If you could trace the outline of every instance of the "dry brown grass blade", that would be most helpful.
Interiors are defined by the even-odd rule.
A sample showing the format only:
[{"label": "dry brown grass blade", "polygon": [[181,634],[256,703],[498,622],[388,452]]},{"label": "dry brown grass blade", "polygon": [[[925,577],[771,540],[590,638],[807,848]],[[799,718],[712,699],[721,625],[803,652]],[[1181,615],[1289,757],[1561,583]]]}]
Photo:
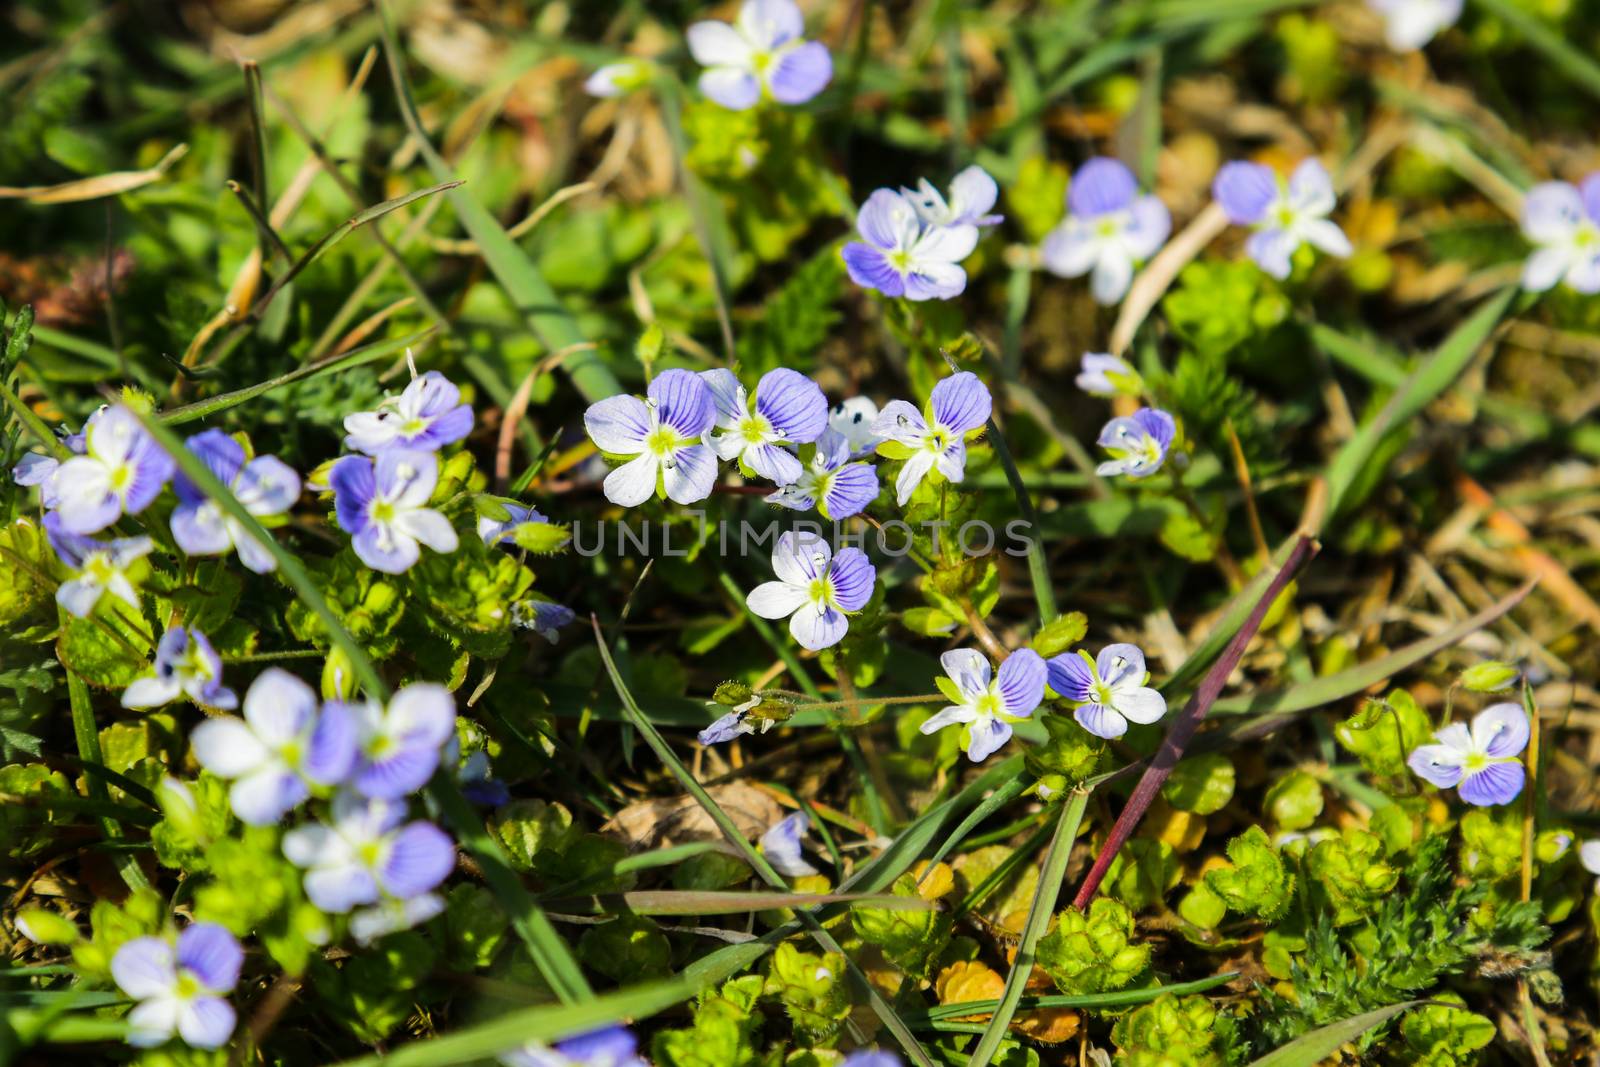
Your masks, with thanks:
[{"label": "dry brown grass blade", "polygon": [[81,202],[115,196],[141,188],[160,180],[188,151],[188,144],[179,144],[172,149],[153,167],[135,171],[119,171],[47,186],[20,187],[0,186],[0,199],[23,199],[32,204],[45,205]]},{"label": "dry brown grass blade", "polygon": [[1572,577],[1569,571],[1545,551],[1533,545],[1530,530],[1509,512],[1499,506],[1490,493],[1468,475],[1460,473],[1457,477],[1457,490],[1468,505],[1483,512],[1485,523],[1490,531],[1507,542],[1506,548],[1526,576],[1538,580],[1543,589],[1558,600],[1566,609],[1593,629],[1600,633],[1600,606]]}]

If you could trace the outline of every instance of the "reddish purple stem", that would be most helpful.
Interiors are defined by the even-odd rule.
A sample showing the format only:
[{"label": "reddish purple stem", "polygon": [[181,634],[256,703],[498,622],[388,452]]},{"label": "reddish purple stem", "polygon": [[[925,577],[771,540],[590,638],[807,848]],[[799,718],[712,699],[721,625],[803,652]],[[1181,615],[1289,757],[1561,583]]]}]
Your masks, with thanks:
[{"label": "reddish purple stem", "polygon": [[1181,759],[1205,715],[1218,697],[1272,604],[1298,571],[1318,550],[1318,544],[1310,537],[1301,535],[1281,569],[1273,579],[1241,628],[1212,667],[1170,728],[1159,749],[1137,784],[1073,901],[1073,907],[1084,910],[1093,898],[1120,848],[1130,838],[1169,775]]}]

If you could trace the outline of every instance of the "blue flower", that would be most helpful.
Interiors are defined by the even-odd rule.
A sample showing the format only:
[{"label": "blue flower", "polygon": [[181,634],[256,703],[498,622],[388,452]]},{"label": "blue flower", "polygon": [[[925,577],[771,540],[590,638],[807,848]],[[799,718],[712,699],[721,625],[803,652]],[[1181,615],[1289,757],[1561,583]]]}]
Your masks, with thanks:
[{"label": "blue flower", "polygon": [[663,495],[681,504],[692,504],[709,496],[716,480],[716,456],[701,438],[712,427],[716,413],[711,392],[700,376],[682,369],[669,369],[656,376],[648,388],[646,401],[630,395],[614,396],[591,405],[583,416],[587,433],[604,454],[632,458],[606,475],[603,488],[606,498],[623,507],[639,506],[653,495]]},{"label": "blue flower", "polygon": [[64,461],[53,477],[56,505],[64,529],[75,534],[92,534],[112,524],[124,514],[138,514],[158,496],[175,469],[173,460],[145,431],[135,416],[127,409],[119,405],[105,410],[86,427],[84,454]]},{"label": "blue flower", "polygon": [[153,550],[153,542],[149,537],[141,536],[104,542],[67,531],[59,513],[53,512],[44,516],[43,525],[48,540],[61,562],[74,572],[72,577],[61,583],[56,592],[56,600],[63,610],[76,617],[89,617],[106,592],[116,596],[138,611],[140,604],[133,577],[143,558]]},{"label": "blue flower", "polygon": [[941,655],[941,663],[954,686],[948,686],[940,679],[940,688],[953,702],[921,724],[920,732],[927,735],[951,725],[963,726],[967,756],[973,762],[983,761],[1012,737],[1012,722],[1029,717],[1042,700],[1046,674],[1046,662],[1035,652],[1025,647],[1010,654],[993,676],[989,661],[982,653],[969,649],[950,650]]},{"label": "blue flower", "polygon": [[559,643],[559,628],[571,624],[576,618],[575,612],[567,606],[535,598],[528,598],[512,604],[512,625],[531,630],[552,644]]},{"label": "blue flower", "polygon": [[1455,787],[1464,802],[1477,806],[1493,806],[1509,803],[1519,795],[1525,783],[1526,771],[1519,757],[1530,739],[1530,724],[1522,705],[1504,701],[1486,708],[1474,718],[1470,730],[1465,723],[1452,723],[1435,732],[1435,743],[1420,746],[1411,753],[1407,763],[1416,774],[1441,789]]},{"label": "blue flower", "polygon": [[[757,728],[747,720],[747,713],[761,703],[761,696],[752,695],[748,700],[735,706],[697,734],[697,742],[706,746],[727,742],[741,736],[754,734]],[[764,718],[761,722],[761,729],[764,734],[776,720]],[[710,707],[716,708],[723,705],[712,703]]]},{"label": "blue flower", "polygon": [[1091,273],[1091,294],[1099,304],[1117,304],[1131,283],[1135,263],[1154,255],[1172,230],[1169,211],[1154,195],[1140,195],[1134,174],[1120,161],[1103,157],[1090,160],[1075,174],[1066,197],[1070,215],[1047,237],[1040,251],[1045,268],[1062,277],[1078,277]]},{"label": "blue flower", "polygon": [[376,410],[348,415],[344,420],[346,448],[374,456],[393,448],[430,453],[466,437],[474,424],[471,406],[460,402],[460,390],[436,370],[412,379],[400,396],[385,399]]},{"label": "blue flower", "polygon": [[810,816],[803,811],[797,811],[781,820],[763,834],[759,843],[761,851],[774,870],[788,878],[819,874],[817,869],[802,857],[802,839],[810,827]]},{"label": "blue flower", "polygon": [[346,791],[334,796],[330,823],[314,823],[294,828],[283,835],[282,849],[287,860],[306,871],[303,882],[306,895],[317,908],[329,914],[344,914],[361,905],[376,904],[382,899],[405,900],[428,893],[446,879],[455,866],[455,847],[448,835],[428,821],[417,820],[402,825],[408,812],[404,801],[369,799]]},{"label": "blue flower", "polygon": [[435,683],[417,682],[398,690],[385,708],[372,700],[352,704],[332,705],[343,708],[355,726],[358,757],[348,783],[360,794],[377,799],[398,799],[423,787],[438,767],[444,746],[455,737],[455,702],[449,690]]},{"label": "blue flower", "polygon": [[477,532],[485,545],[515,545],[515,530],[521,525],[533,523],[549,523],[548,518],[534,508],[505,501],[497,501],[508,513],[508,517],[503,521],[480,515],[477,524]]},{"label": "blue flower", "polygon": [[928,473],[936,469],[948,481],[958,483],[964,478],[967,436],[983,429],[993,408],[989,391],[973,372],[961,371],[942,380],[934,386],[924,413],[919,413],[909,402],[897,400],[886,405],[873,423],[873,432],[885,441],[877,447],[880,455],[905,461],[896,481],[897,503],[904,507]]},{"label": "blue flower", "polygon": [[1124,474],[1137,478],[1146,477],[1160,469],[1174,440],[1176,429],[1173,417],[1161,409],[1141,408],[1131,416],[1114,418],[1105,424],[1097,441],[1114,458],[1098,465],[1096,474],[1106,477]]},{"label": "blue flower", "polygon": [[823,44],[801,40],[804,29],[801,12],[793,0],[745,0],[735,24],[704,20],[690,25],[685,36],[695,61],[708,68],[699,78],[699,86],[708,98],[731,110],[744,110],[754,106],[766,94],[779,103],[793,106],[810,100],[824,89],[832,77],[831,55]]},{"label": "blue flower", "polygon": [[730,370],[718,369],[700,373],[711,394],[716,413],[713,431],[705,439],[720,460],[737,460],[742,472],[766,478],[783,487],[801,477],[801,465],[789,449],[816,441],[827,427],[828,405],[819,386],[808,377],[787,368],[777,368],[762,376],[757,385],[753,411],[744,388]]},{"label": "blue flower", "polygon": [[229,1040],[236,1023],[236,1012],[223,997],[236,986],[244,954],[232,934],[218,924],[197,921],[186,928],[173,943],[166,938],[150,936],[138,937],[121,944],[111,961],[111,974],[119,989],[139,1003],[127,1015],[129,1045],[144,1048],[159,1046],[177,1035],[192,1048],[219,1049]]},{"label": "blue flower", "polygon": [[394,448],[371,459],[361,456],[346,456],[334,465],[328,477],[335,495],[335,508],[339,526],[352,535],[352,546],[359,559],[376,570],[397,575],[407,570],[420,558],[419,542],[445,555],[455,551],[459,544],[454,528],[443,515],[427,506],[438,481],[438,460],[432,453]]},{"label": "blue flower", "polygon": [[581,1034],[556,1043],[553,1048],[538,1041],[499,1055],[499,1061],[507,1067],[649,1067],[648,1062],[638,1055],[636,1037],[619,1024]]},{"label": "blue flower", "polygon": [[122,705],[128,708],[148,708],[162,706],[184,696],[203,708],[231,710],[237,706],[237,694],[221,684],[222,662],[206,635],[197,629],[173,625],[163,635],[156,649],[153,674],[134,680],[123,692]]},{"label": "blue flower", "polygon": [[1094,396],[1138,395],[1142,387],[1142,380],[1137,371],[1123,359],[1108,354],[1096,353],[1087,353],[1082,357],[1081,370],[1074,383],[1083,391]]},{"label": "blue flower", "polygon": [[915,208],[920,219],[927,225],[941,227],[968,225],[983,227],[997,225],[1005,216],[990,213],[998,198],[998,187],[993,177],[976,164],[959,172],[952,181],[948,200],[926,179],[921,179],[916,190],[902,188],[901,193]]},{"label": "blue flower", "polygon": [[778,579],[758,586],[747,597],[747,607],[757,615],[769,619],[790,618],[790,632],[802,647],[815,651],[837,644],[849,630],[846,614],[860,611],[871,598],[877,571],[860,549],[848,546],[835,556],[826,540],[818,536],[788,531],[779,536],[771,560]]},{"label": "blue flower", "polygon": [[492,770],[488,754],[480,749],[467,757],[457,769],[457,781],[469,801],[480,806],[497,807],[509,801],[509,790],[503,782],[492,777]]},{"label": "blue flower", "polygon": [[1255,228],[1245,247],[1248,254],[1263,270],[1282,281],[1291,274],[1293,254],[1306,242],[1333,256],[1348,257],[1353,250],[1349,240],[1337,224],[1326,218],[1337,203],[1332,181],[1323,165],[1316,158],[1307,158],[1284,183],[1271,168],[1263,164],[1235,161],[1223,165],[1213,182],[1213,195],[1232,223]]},{"label": "blue flower", "polygon": [[837,520],[858,514],[876,498],[879,492],[879,482],[875,466],[862,462],[851,462],[851,444],[834,430],[828,428],[816,442],[810,462],[803,467],[798,478],[767,497],[768,502],[801,512],[815,508],[826,518]]},{"label": "blue flower", "polygon": [[903,1067],[903,1062],[898,1055],[892,1052],[874,1049],[853,1051],[838,1067]]},{"label": "blue flower", "polygon": [[1523,234],[1538,247],[1526,260],[1522,277],[1523,288],[1543,293],[1564,281],[1576,292],[1587,295],[1600,292],[1600,171],[1587,176],[1579,186],[1557,181],[1539,183],[1529,190],[1524,199],[1521,222]]},{"label": "blue flower", "polygon": [[[185,445],[203,460],[213,475],[230,489],[240,504],[253,516],[260,518],[285,514],[301,493],[301,480],[296,472],[276,457],[262,455],[246,462],[244,448],[237,440],[215,428],[189,438]],[[243,564],[256,573],[270,573],[277,565],[272,556],[238,521],[224,514],[221,508],[180,472],[173,479],[179,502],[170,519],[171,534],[180,548],[189,556],[214,556],[236,549]]]},{"label": "blue flower", "polygon": [[358,753],[355,722],[335,703],[320,711],[316,695],[304,681],[274,666],[263,672],[251,685],[243,701],[243,717],[211,717],[197,726],[191,736],[191,749],[198,764],[218,777],[233,781],[229,794],[232,811],[249,825],[272,825],[309,797],[313,786],[335,786],[348,776]]},{"label": "blue flower", "polygon": [[[40,486],[40,501],[46,509],[56,509],[59,500],[56,485],[56,477],[62,463],[53,456],[36,452],[30,452],[23,455],[12,472],[14,481],[20,486]],[[108,410],[108,405],[103,405],[86,420],[84,428],[75,433],[67,434],[58,426],[55,431],[60,443],[74,455],[82,456],[86,450],[86,430],[104,411]]]},{"label": "blue flower", "polygon": [[857,228],[863,240],[846,244],[841,251],[850,276],[857,284],[895,298],[903,296],[909,300],[950,299],[964,292],[968,276],[960,264],[975,249],[980,231],[973,225],[938,226],[925,224],[910,199],[892,190],[880,188],[870,196],[857,215]]},{"label": "blue flower", "polygon": [[1147,685],[1149,677],[1142,651],[1131,643],[1109,644],[1093,659],[1084,651],[1056,655],[1047,662],[1049,685],[1058,695],[1077,704],[1074,715],[1080,725],[1097,737],[1112,739],[1124,736],[1130,721],[1145,725],[1159,721],[1167,711],[1165,699],[1157,690]]}]

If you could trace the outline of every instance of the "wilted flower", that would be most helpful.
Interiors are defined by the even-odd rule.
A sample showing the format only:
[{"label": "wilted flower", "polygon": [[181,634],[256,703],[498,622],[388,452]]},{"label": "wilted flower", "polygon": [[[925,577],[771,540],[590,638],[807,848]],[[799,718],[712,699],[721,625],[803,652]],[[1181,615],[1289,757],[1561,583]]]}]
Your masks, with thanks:
[{"label": "wilted flower", "polygon": [[648,83],[651,73],[651,66],[646,61],[634,59],[606,65],[595,70],[585,81],[584,88],[590,95],[601,98],[616,98],[641,87]]},{"label": "wilted flower", "polygon": [[141,604],[130,574],[153,547],[150,537],[142,536],[104,542],[67,531],[58,513],[52,512],[44,517],[43,526],[50,544],[61,561],[75,573],[56,590],[56,601],[67,613],[80,618],[89,617],[104,594],[109,592],[137,610]]},{"label": "wilted flower", "polygon": [[216,923],[194,922],[172,942],[163,937],[141,936],[121,944],[111,961],[111,974],[119,989],[140,1003],[128,1013],[128,1044],[143,1048],[158,1046],[178,1035],[187,1045],[202,1049],[218,1049],[228,1041],[236,1022],[235,1010],[223,997],[237,985],[244,952],[231,933]]},{"label": "wilted flower", "polygon": [[774,870],[786,877],[798,877],[817,874],[818,870],[802,857],[802,839],[810,826],[810,816],[803,811],[797,811],[781,820],[763,834],[759,842],[761,851]]},{"label": "wilted flower", "polygon": [[815,651],[837,644],[849,630],[846,614],[864,609],[872,594],[877,570],[860,549],[848,546],[835,556],[826,540],[818,536],[789,531],[779,535],[771,560],[778,579],[758,586],[747,597],[747,607],[758,616],[770,619],[790,618],[790,632],[803,647]]},{"label": "wilted flower", "polygon": [[455,702],[448,689],[435,683],[417,682],[398,690],[385,707],[372,700],[340,705],[355,726],[358,756],[348,784],[363,796],[380,799],[398,799],[423,787],[438,767],[444,746],[455,736]]},{"label": "wilted flower", "polygon": [[720,460],[737,460],[742,471],[764,477],[783,487],[801,477],[801,465],[789,449],[800,444],[815,442],[827,427],[827,402],[817,384],[805,375],[783,367],[766,372],[757,384],[753,411],[745,390],[731,371],[721,368],[700,373],[710,392],[715,410],[714,429],[705,438]]},{"label": "wilted flower", "polygon": [[608,473],[603,491],[610,502],[626,507],[642,504],[654,494],[663,494],[679,504],[692,504],[709,496],[716,480],[716,457],[701,438],[712,426],[716,413],[710,389],[698,375],[682,369],[669,369],[656,376],[648,388],[646,401],[630,395],[615,396],[592,404],[584,414],[585,430],[604,453],[632,459]]},{"label": "wilted flower", "polygon": [[1423,779],[1440,788],[1456,787],[1461,800],[1476,806],[1491,806],[1508,803],[1521,792],[1525,779],[1525,770],[1519,758],[1530,737],[1530,726],[1524,709],[1517,703],[1503,702],[1488,707],[1475,716],[1469,729],[1465,723],[1450,723],[1434,733],[1435,743],[1419,746],[1408,758],[1409,767]]},{"label": "wilted flower", "polygon": [[1522,279],[1523,287],[1533,291],[1545,291],[1564,281],[1575,291],[1584,294],[1600,293],[1600,171],[1587,176],[1579,186],[1557,181],[1538,183],[1525,196],[1522,214],[1522,229],[1525,236],[1538,247],[1525,262]]},{"label": "wilted flower", "polygon": [[[296,472],[274,456],[260,456],[246,461],[243,445],[227,434],[215,428],[189,438],[185,445],[203,460],[213,475],[228,488],[247,512],[258,518],[279,515],[288,511],[300,494],[301,480]],[[235,519],[227,515],[180,471],[174,478],[174,488],[180,501],[169,520],[173,538],[184,552],[192,556],[224,555],[230,548],[237,550],[242,563],[255,573],[269,573],[277,564],[265,547]]]},{"label": "wilted flower", "polygon": [[556,1043],[553,1047],[537,1042],[500,1054],[499,1061],[507,1067],[650,1067],[637,1051],[637,1040],[631,1032],[618,1024],[582,1034]]},{"label": "wilted flower", "polygon": [[879,482],[875,467],[863,462],[851,462],[851,446],[845,438],[830,428],[816,442],[813,455],[796,480],[765,498],[771,503],[794,510],[805,511],[815,507],[826,518],[837,520],[858,514],[878,496]]},{"label": "wilted flower", "polygon": [[311,786],[334,786],[348,775],[356,756],[356,726],[340,705],[331,705],[319,712],[317,696],[303,680],[275,666],[259,675],[244,696],[243,719],[229,716],[206,719],[191,734],[191,748],[198,763],[217,777],[234,780],[229,793],[232,810],[249,825],[271,825],[310,796]]},{"label": "wilted flower", "polygon": [[993,404],[988,390],[973,372],[961,371],[941,380],[933,387],[925,411],[920,413],[908,402],[897,400],[886,405],[873,423],[873,433],[885,440],[877,449],[882,456],[905,461],[896,481],[897,503],[904,507],[928,473],[935,469],[951,483],[963,481],[967,436],[984,428]]},{"label": "wilted flower", "polygon": [[952,181],[948,200],[926,179],[921,179],[916,190],[901,188],[902,195],[910,202],[925,225],[944,227],[960,225],[993,226],[1004,220],[1002,215],[990,213],[998,198],[998,187],[993,177],[976,164],[959,172]]},{"label": "wilted flower", "polygon": [[974,762],[982,761],[1005,744],[1013,734],[1011,722],[1030,717],[1043,697],[1046,669],[1043,659],[1031,649],[1023,648],[1008,655],[996,673],[992,673],[990,662],[982,653],[969,649],[950,650],[941,655],[941,665],[955,686],[947,688],[942,678],[940,688],[953,702],[921,724],[920,732],[927,735],[951,725],[961,725],[966,729],[965,748],[969,759]]},{"label": "wilted flower", "polygon": [[173,473],[174,462],[143,428],[136,417],[126,407],[116,406],[105,410],[86,427],[84,453],[62,462],[53,479],[57,510],[65,530],[78,534],[91,534],[111,525],[124,514],[137,514],[153,502]]},{"label": "wilted flower", "polygon": [[412,380],[398,397],[388,397],[373,411],[355,413],[344,417],[345,447],[374,456],[392,448],[431,453],[466,437],[472,428],[473,416],[470,405],[460,402],[459,388],[437,371],[429,371]]},{"label": "wilted flower", "polygon": [[1119,643],[1105,646],[1092,660],[1086,651],[1056,655],[1047,662],[1049,686],[1063,698],[1077,703],[1074,717],[1088,732],[1098,737],[1109,739],[1122,737],[1131,722],[1146,725],[1159,721],[1167,712],[1166,701],[1159,691],[1147,685],[1149,677],[1143,652],[1133,644]]},{"label": "wilted flower", "polygon": [[425,893],[404,899],[390,898],[352,912],[349,921],[350,934],[359,944],[365,946],[389,934],[410,929],[435,917],[445,910],[445,900],[438,893]]},{"label": "wilted flower", "polygon": [[890,189],[880,189],[872,193],[857,215],[857,228],[863,240],[846,244],[841,251],[850,277],[861,286],[882,292],[887,297],[904,297],[913,301],[954,298],[965,290],[967,274],[959,264],[975,249],[980,232],[972,225],[935,226],[924,223],[910,199]]},{"label": "wilted flower", "polygon": [[567,606],[544,600],[529,598],[511,604],[512,622],[514,626],[531,630],[552,644],[559,643],[559,628],[571,624],[576,618],[575,612]]},{"label": "wilted flower", "polygon": [[1140,196],[1134,174],[1118,160],[1100,157],[1088,161],[1073,178],[1067,195],[1068,217],[1045,240],[1040,251],[1045,268],[1062,277],[1077,277],[1091,273],[1091,294],[1098,303],[1109,305],[1121,300],[1131,283],[1135,263],[1153,255],[1166,240],[1172,225],[1166,206],[1153,195]]},{"label": "wilted flower", "polygon": [[[748,719],[748,712],[758,706],[763,699],[758,695],[752,695],[749,699],[732,707],[729,711],[697,734],[697,742],[706,746],[727,742],[737,737],[756,733],[757,726]],[[773,720],[763,720],[760,725],[763,732],[772,725]],[[723,706],[712,702],[711,707]]]},{"label": "wilted flower", "polygon": [[352,535],[352,547],[359,558],[375,570],[396,575],[407,570],[420,558],[419,542],[443,554],[454,552],[460,543],[450,521],[427,505],[438,482],[438,460],[432,453],[392,448],[371,459],[361,456],[347,456],[337,462],[328,476],[335,495],[335,510],[340,527]]},{"label": "wilted flower", "polygon": [[1107,477],[1123,474],[1140,479],[1154,473],[1162,466],[1175,436],[1176,426],[1171,415],[1159,409],[1142,407],[1131,416],[1114,418],[1107,423],[1099,435],[1098,444],[1105,448],[1113,458],[1098,465],[1096,474]]},{"label": "wilted flower", "polygon": [[1368,0],[1368,6],[1384,18],[1386,43],[1394,51],[1410,51],[1422,48],[1440,32],[1455,24],[1463,11],[1463,0]]},{"label": "wilted flower", "polygon": [[123,693],[122,704],[128,708],[147,708],[165,705],[185,695],[198,706],[231,711],[237,704],[237,694],[221,684],[222,662],[206,635],[197,629],[174,626],[166,630],[158,644],[154,659],[154,674],[133,680]]},{"label": "wilted flower", "polygon": [[503,521],[480,515],[477,522],[477,532],[485,545],[514,545],[516,527],[531,523],[546,524],[550,520],[535,508],[504,501],[498,502],[509,514]]},{"label": "wilted flower", "polygon": [[1121,394],[1136,395],[1142,386],[1142,379],[1136,370],[1123,359],[1108,354],[1096,353],[1086,353],[1082,358],[1081,371],[1074,381],[1079,388],[1090,395],[1108,397]]},{"label": "wilted flower", "polygon": [[459,766],[456,777],[463,794],[472,803],[489,807],[496,807],[509,801],[509,791],[505,783],[493,777],[488,753],[481,749],[470,754]]},{"label": "wilted flower", "polygon": [[754,106],[765,93],[780,104],[792,105],[807,102],[823,90],[832,78],[831,56],[824,44],[802,40],[804,18],[793,0],[745,0],[735,24],[704,20],[689,26],[686,39],[695,61],[708,68],[700,75],[699,86],[708,98],[729,109],[744,110]]},{"label": "wilted flower", "polygon": [[1285,183],[1271,167],[1256,163],[1236,161],[1223,165],[1213,182],[1213,194],[1232,223],[1255,228],[1246,245],[1247,254],[1265,271],[1281,281],[1291,274],[1292,257],[1302,244],[1309,244],[1329,254],[1344,258],[1352,253],[1352,244],[1337,224],[1327,218],[1337,200],[1331,179],[1319,159],[1309,158],[1301,162]]},{"label": "wilted flower", "polygon": [[306,895],[317,908],[331,914],[345,914],[360,905],[377,903],[383,897],[404,900],[427,893],[444,881],[455,866],[454,842],[443,831],[422,819],[402,825],[408,811],[404,801],[365,798],[343,791],[333,799],[330,824],[314,823],[294,828],[283,835],[283,855],[306,872],[303,882]]},{"label": "wilted flower", "polygon": [[871,430],[878,414],[878,407],[869,397],[857,396],[842,401],[829,411],[829,428],[844,437],[850,448],[852,457],[858,457],[872,452],[881,439]]}]

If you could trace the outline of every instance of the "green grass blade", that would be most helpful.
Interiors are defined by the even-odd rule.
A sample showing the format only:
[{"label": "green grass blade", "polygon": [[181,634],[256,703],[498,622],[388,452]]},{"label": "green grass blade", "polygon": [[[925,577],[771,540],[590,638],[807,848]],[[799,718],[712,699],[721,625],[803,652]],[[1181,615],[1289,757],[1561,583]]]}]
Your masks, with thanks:
[{"label": "green grass blade", "polygon": [[1274,553],[1269,566],[1261,568],[1234,596],[1202,642],[1194,648],[1172,676],[1158,687],[1165,694],[1171,695],[1182,691],[1208,668],[1238,632],[1278,571],[1284,566],[1296,545],[1299,534],[1289,537]]},{"label": "green grass blade", "polygon": [[1349,1018],[1320,1028],[1302,1036],[1253,1062],[1250,1067],[1314,1067],[1327,1061],[1339,1048],[1404,1011],[1423,1002],[1414,1000],[1399,1003]]},{"label": "green grass blade", "polygon": [[1509,0],[1474,0],[1479,7],[1499,19],[1527,41],[1530,46],[1545,56],[1551,64],[1592,95],[1600,98],[1600,65],[1588,54],[1568,42],[1560,32]]},{"label": "green grass blade", "polygon": [[[1190,982],[1142,987],[1098,994],[1033,996],[1021,998],[1016,1008],[1022,1011],[1059,1008],[1096,1010],[1134,1006],[1150,1002],[1165,994],[1182,995],[1204,992],[1226,984],[1238,976],[1239,972],[1229,971]],[[931,1008],[923,1015],[910,1017],[909,1021],[914,1025],[923,1021],[938,1021],[994,1011],[1002,1004],[998,999],[941,1004]]]},{"label": "green grass blade", "polygon": [[[447,194],[459,220],[477,246],[483,259],[532,330],[550,352],[568,350],[584,342],[584,336],[535,265],[488,210],[467,189],[455,187]],[[401,114],[419,147],[423,160],[439,182],[455,180],[449,164],[435,149],[419,119],[402,66],[402,58],[388,6],[379,0],[377,6],[382,22],[384,49]],[[575,350],[561,364],[582,396],[591,403],[623,392],[621,384],[592,350]]]},{"label": "green grass blade", "polygon": [[930,910],[933,906],[920,898],[886,894],[861,894],[845,893],[815,894],[780,892],[703,890],[645,890],[610,894],[598,894],[577,898],[554,898],[546,901],[555,911],[578,914],[617,914],[628,913],[665,916],[751,913],[775,909],[844,903],[869,905],[875,909],[921,911]]},{"label": "green grass blade", "polygon": [[929,860],[929,869],[942,860],[983,821],[1020,795],[1029,783],[1020,776],[1009,780],[987,798],[962,821],[940,846]]},{"label": "green grass blade", "polygon": [[1062,805],[1056,831],[1044,858],[1036,892],[1032,901],[1013,963],[995,1012],[968,1061],[968,1067],[988,1067],[1006,1034],[1033,970],[1036,946],[1049,925],[1066,871],[1067,864],[1093,785],[1076,790]]}]

